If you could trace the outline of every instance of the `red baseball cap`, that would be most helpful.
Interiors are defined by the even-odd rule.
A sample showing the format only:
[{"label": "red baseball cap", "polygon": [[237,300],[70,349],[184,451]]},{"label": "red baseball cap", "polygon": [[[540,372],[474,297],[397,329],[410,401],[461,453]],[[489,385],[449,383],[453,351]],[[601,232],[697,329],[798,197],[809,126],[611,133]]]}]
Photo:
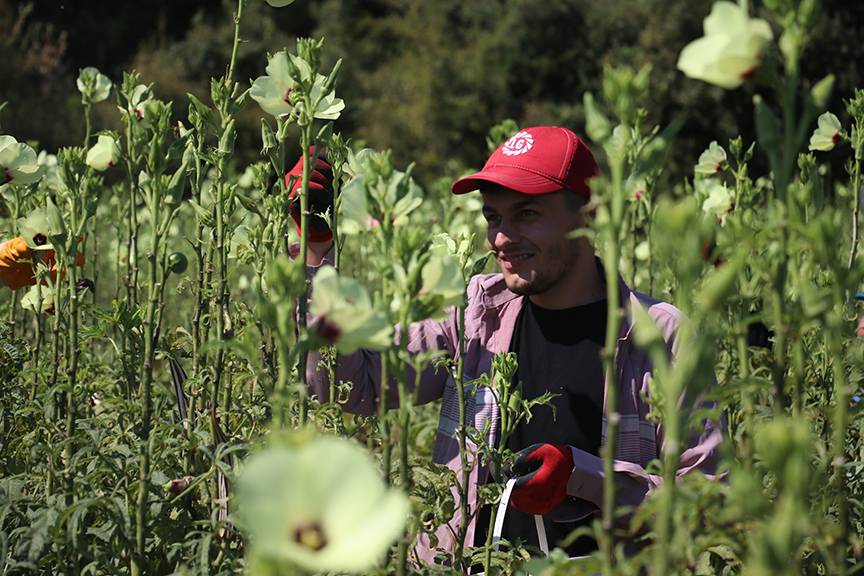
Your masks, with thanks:
[{"label": "red baseball cap", "polygon": [[538,126],[522,129],[506,141],[491,154],[481,171],[456,180],[451,187],[452,194],[461,194],[476,190],[485,182],[491,182],[522,193],[534,195],[549,193],[564,189],[579,193],[590,199],[591,192],[587,181],[598,173],[598,168],[592,153],[583,140],[566,128],[550,126]]}]

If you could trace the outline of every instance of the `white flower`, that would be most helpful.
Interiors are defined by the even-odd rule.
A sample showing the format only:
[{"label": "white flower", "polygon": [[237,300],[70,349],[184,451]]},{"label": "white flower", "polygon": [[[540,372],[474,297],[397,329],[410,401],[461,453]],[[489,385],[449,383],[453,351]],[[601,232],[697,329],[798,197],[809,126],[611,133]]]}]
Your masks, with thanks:
[{"label": "white flower", "polygon": [[745,8],[729,1],[721,1],[715,3],[710,14],[703,22],[704,36],[688,44],[681,52],[677,66],[686,76],[729,89],[736,88],[758,68],[765,45],[773,39],[773,34],[768,23],[761,19],[749,17]]},{"label": "white flower", "polygon": [[31,147],[24,143],[19,143],[14,137],[7,135],[0,135],[0,186],[7,184],[14,184],[19,185],[28,184],[38,181],[43,175],[45,168],[39,165],[36,153]]},{"label": "white flower", "polygon": [[696,174],[709,175],[713,175],[721,171],[727,159],[726,151],[715,141],[712,141],[709,146],[700,156],[694,170]]},{"label": "white flower", "polygon": [[143,124],[148,125],[148,120],[146,116],[147,108],[146,104],[153,99],[153,93],[148,85],[138,84],[133,90],[128,105],[127,111],[132,118]]},{"label": "white flower", "polygon": [[297,446],[278,446],[270,447],[250,457],[238,480],[237,505],[239,523],[249,537],[251,560],[280,568],[290,565],[312,572],[361,572],[373,568],[383,559],[389,546],[402,533],[409,511],[409,501],[401,491],[386,487],[372,457],[355,442],[333,437],[316,437]]},{"label": "white flower", "polygon": [[25,293],[20,302],[21,307],[34,312],[38,311],[42,313],[53,314],[54,310],[54,291],[51,287],[44,285],[38,287],[34,285]]},{"label": "white flower", "polygon": [[[274,116],[283,116],[291,113],[293,107],[290,101],[291,94],[295,87],[295,82],[292,76],[292,70],[298,74],[304,83],[312,80],[312,72],[307,62],[301,58],[283,50],[271,57],[266,68],[267,75],[258,78],[253,82],[250,95],[264,111]],[[324,92],[327,77],[316,73],[309,95],[310,100],[315,106],[312,116],[319,119],[336,120],[345,106],[344,101],[335,97],[335,91]]]},{"label": "white flower", "polygon": [[87,165],[98,171],[103,171],[110,167],[114,166],[119,160],[121,153],[120,149],[113,137],[104,134],[99,136],[97,142],[88,152],[86,158]]},{"label": "white flower", "polygon": [[98,69],[94,67],[86,67],[80,71],[79,75],[76,81],[77,86],[82,95],[82,99],[86,102],[93,103],[100,102],[106,100],[109,96],[112,84],[108,77],[100,73]]},{"label": "white flower", "polygon": [[323,94],[323,89],[326,82],[326,77],[320,74],[316,74],[316,79],[310,94],[310,99],[314,104],[319,97],[321,98],[316,107],[314,114],[315,118],[327,120],[334,120],[338,118],[345,107],[345,104],[343,100],[335,97],[335,91],[331,90],[328,94]]},{"label": "white flower", "polygon": [[350,353],[362,348],[381,350],[393,345],[392,328],[384,314],[373,308],[372,303],[364,287],[353,279],[339,276],[333,267],[325,266],[318,271],[313,280],[312,300],[310,306],[310,312],[316,317],[314,330],[318,337],[335,346],[340,353]]},{"label": "white flower", "polygon": [[721,218],[731,210],[733,197],[725,185],[712,179],[707,185],[707,196],[702,205],[703,212],[714,214]]},{"label": "white flower", "polygon": [[287,51],[279,51],[269,59],[265,76],[258,77],[253,83],[249,94],[265,112],[277,117],[290,114],[293,107],[289,102],[290,95],[294,87],[294,81],[291,77]]},{"label": "white flower", "polygon": [[830,112],[826,112],[818,118],[818,126],[810,138],[809,146],[809,150],[814,151],[831,151],[840,140],[840,134],[842,127],[838,118]]},{"label": "white flower", "polygon": [[40,183],[40,187],[43,187],[49,190],[56,191],[60,190],[62,186],[62,182],[60,178],[57,155],[49,154],[44,150],[39,152],[37,159],[37,164],[43,168],[44,174],[43,178]]}]

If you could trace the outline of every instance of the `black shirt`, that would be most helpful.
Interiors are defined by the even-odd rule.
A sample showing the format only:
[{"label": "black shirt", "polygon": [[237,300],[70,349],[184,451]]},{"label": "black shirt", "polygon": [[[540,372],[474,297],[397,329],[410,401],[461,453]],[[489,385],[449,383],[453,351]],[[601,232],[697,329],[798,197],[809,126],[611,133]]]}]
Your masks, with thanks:
[{"label": "black shirt", "polygon": [[[517,321],[510,349],[517,354],[518,368],[513,385],[521,385],[523,399],[535,398],[548,391],[556,395],[551,401],[551,406],[534,406],[530,421],[521,420],[507,442],[507,447],[515,452],[537,443],[549,443],[569,445],[597,455],[600,447],[604,390],[602,362],[600,356],[605,337],[608,304],[606,299],[573,308],[552,310],[539,307],[527,299]],[[512,542],[519,540],[530,546],[539,547],[533,516],[509,507],[505,519],[502,536]],[[592,521],[590,517],[581,521],[562,523],[544,519],[550,549],[576,528]],[[572,556],[585,555],[597,548],[593,538],[581,537],[565,550]],[[485,537],[488,526],[489,511],[487,506],[479,515],[475,542],[479,545]]]}]

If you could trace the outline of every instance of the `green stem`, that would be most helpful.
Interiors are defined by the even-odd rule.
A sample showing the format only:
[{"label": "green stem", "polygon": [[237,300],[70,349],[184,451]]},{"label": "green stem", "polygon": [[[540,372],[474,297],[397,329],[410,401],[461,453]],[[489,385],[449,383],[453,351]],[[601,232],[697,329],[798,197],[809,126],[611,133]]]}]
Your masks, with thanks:
[{"label": "green stem", "polygon": [[245,0],[238,0],[237,10],[234,16],[234,34],[231,54],[229,66],[226,75],[226,80],[230,82],[232,80],[236,59],[240,39],[239,35],[240,31],[240,26]]},{"label": "green stem", "polygon": [[149,205],[151,210],[152,246],[148,255],[149,267],[149,299],[142,325],[144,333],[144,361],[142,365],[140,390],[143,405],[139,451],[139,472],[136,508],[136,546],[132,561],[131,571],[133,576],[147,573],[146,540],[147,510],[147,498],[149,493],[151,448],[150,443],[152,408],[153,365],[155,357],[155,335],[158,329],[155,325],[160,292],[158,255],[160,247],[160,237],[159,230],[161,199],[158,188],[155,184],[151,193]]},{"label": "green stem", "polygon": [[[70,221],[72,233],[65,255],[68,262],[61,262],[58,268],[62,270],[65,264],[69,295],[69,329],[67,334],[68,342],[66,376],[67,374],[66,411],[66,441],[64,451],[66,492],[65,496],[66,506],[71,508],[75,499],[74,492],[75,470],[74,462],[75,446],[74,440],[77,417],[77,403],[75,393],[79,355],[79,337],[78,332],[80,317],[80,308],[77,290],[78,270],[76,263],[78,219],[78,202],[75,196],[79,191],[73,189],[70,213]],[[76,549],[73,544],[69,560],[66,566],[69,574],[78,574]],[[72,538],[74,543],[78,539]]]},{"label": "green stem", "polygon": [[617,410],[617,380],[615,376],[616,347],[621,320],[620,297],[618,281],[618,271],[620,252],[620,232],[622,220],[624,195],[623,184],[623,162],[611,162],[612,188],[607,236],[604,240],[605,248],[604,266],[607,295],[607,320],[605,344],[602,355],[605,384],[605,406],[606,430],[605,441],[601,449],[604,473],[604,481],[602,519],[602,536],[600,544],[603,569],[603,575],[612,575],[615,563],[614,544],[614,522],[615,502],[614,463],[619,417]]},{"label": "green stem", "polygon": [[462,477],[459,484],[460,506],[460,522],[453,565],[458,569],[462,568],[464,549],[469,521],[468,487],[470,479],[470,471],[468,467],[468,460],[466,436],[466,413],[464,383],[465,321],[465,306],[458,306],[458,356],[456,366],[456,384],[459,406],[459,452]]},{"label": "green stem", "polygon": [[83,146],[88,149],[91,136],[91,105],[89,102],[85,102],[84,105],[85,127],[85,136]]},{"label": "green stem", "polygon": [[848,573],[847,548],[849,540],[849,520],[848,509],[849,505],[846,482],[846,439],[848,424],[848,395],[846,373],[841,335],[844,325],[842,319],[843,301],[843,291],[839,282],[835,281],[833,285],[834,307],[834,317],[824,332],[830,357],[834,359],[832,366],[834,385],[834,405],[831,462],[833,468],[831,482],[840,533],[833,546],[834,565],[831,572],[840,576],[844,576]]},{"label": "green stem", "polygon": [[[308,124],[301,127],[301,143],[303,168],[300,193],[301,214],[300,249],[299,259],[302,263],[306,264],[308,251],[308,242],[309,202],[308,195],[311,166],[310,157],[310,147],[312,143],[312,119],[310,118]],[[308,361],[308,353],[305,349],[300,351],[298,362],[298,376],[300,380],[300,384],[298,392],[300,405],[300,425],[306,425],[308,414],[308,399],[306,370]],[[307,328],[308,295],[310,287],[310,281],[307,275],[306,282],[306,289],[299,299],[298,308],[298,327],[302,334]],[[307,110],[311,110],[310,103],[307,96]]]},{"label": "green stem", "polygon": [[858,241],[861,198],[861,168],[860,151],[855,149],[855,158],[852,182],[852,197],[853,207],[852,234],[850,251],[847,266],[850,271],[853,267],[857,253]]},{"label": "green stem", "polygon": [[[741,395],[742,408],[744,419],[743,432],[741,440],[741,452],[744,467],[749,470],[752,466],[753,454],[753,450],[752,441],[750,436],[753,432],[753,416],[754,410],[752,394],[746,390],[742,390]],[[749,380],[750,374],[750,369],[747,345],[747,339],[746,332],[739,334],[736,339],[737,343],[738,354],[739,378],[743,381]]]}]

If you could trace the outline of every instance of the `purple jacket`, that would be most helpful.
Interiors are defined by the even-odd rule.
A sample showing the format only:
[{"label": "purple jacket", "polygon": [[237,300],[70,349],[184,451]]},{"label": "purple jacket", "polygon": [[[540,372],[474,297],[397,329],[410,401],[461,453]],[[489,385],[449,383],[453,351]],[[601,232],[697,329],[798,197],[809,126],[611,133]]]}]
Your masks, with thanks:
[{"label": "purple jacket", "polygon": [[[616,502],[621,505],[638,505],[652,489],[662,483],[661,477],[647,473],[645,469],[650,461],[659,458],[663,437],[663,427],[649,422],[646,417],[650,407],[643,398],[647,397],[652,367],[647,355],[635,347],[631,337],[634,306],[643,306],[656,322],[672,352],[680,314],[676,307],[631,290],[620,281],[621,302],[627,306],[616,349],[619,424],[616,445]],[[466,382],[490,370],[493,355],[508,351],[524,298],[508,290],[501,273],[473,277],[468,288],[468,300],[465,316],[466,327],[464,373]],[[420,376],[418,396],[420,403],[443,399],[432,460],[453,469],[461,481],[459,449],[456,433],[458,425],[458,394],[453,376],[443,368],[428,367]],[[339,357],[336,373],[338,379],[353,382],[353,388],[344,409],[366,415],[376,414],[380,389],[380,358],[378,353],[361,350],[353,354]],[[567,493],[588,502],[579,510],[562,505],[550,514],[554,519],[573,520],[595,512],[603,505],[603,467],[601,458],[573,447],[574,469],[567,485]],[[411,353],[435,349],[446,351],[452,358],[458,354],[457,316],[454,308],[444,320],[419,322],[410,326],[408,348]],[[709,475],[714,473],[718,457],[717,448],[721,440],[720,426],[707,419],[700,434],[692,439],[681,454],[678,477],[696,468]],[[489,442],[494,446],[498,436],[499,411],[490,389],[482,387],[466,399],[466,421],[481,431],[489,421]],[[489,480],[488,466],[472,466],[468,494],[471,513],[466,545],[472,546],[475,528],[476,486]],[[317,356],[310,359],[307,377],[312,393],[325,400],[329,393],[327,373],[316,370]],[[452,491],[457,499],[456,513],[450,523],[437,529],[438,548],[455,549],[454,535],[461,519],[456,488]],[[426,537],[420,537],[416,551],[422,561],[431,562],[435,555]],[[388,385],[388,405],[398,407],[397,386]],[[469,439],[469,459],[473,462],[476,446]],[[606,420],[604,416],[601,442],[605,443]],[[407,380],[411,385],[415,380],[412,372]],[[607,374],[606,387],[611,380]]]}]

